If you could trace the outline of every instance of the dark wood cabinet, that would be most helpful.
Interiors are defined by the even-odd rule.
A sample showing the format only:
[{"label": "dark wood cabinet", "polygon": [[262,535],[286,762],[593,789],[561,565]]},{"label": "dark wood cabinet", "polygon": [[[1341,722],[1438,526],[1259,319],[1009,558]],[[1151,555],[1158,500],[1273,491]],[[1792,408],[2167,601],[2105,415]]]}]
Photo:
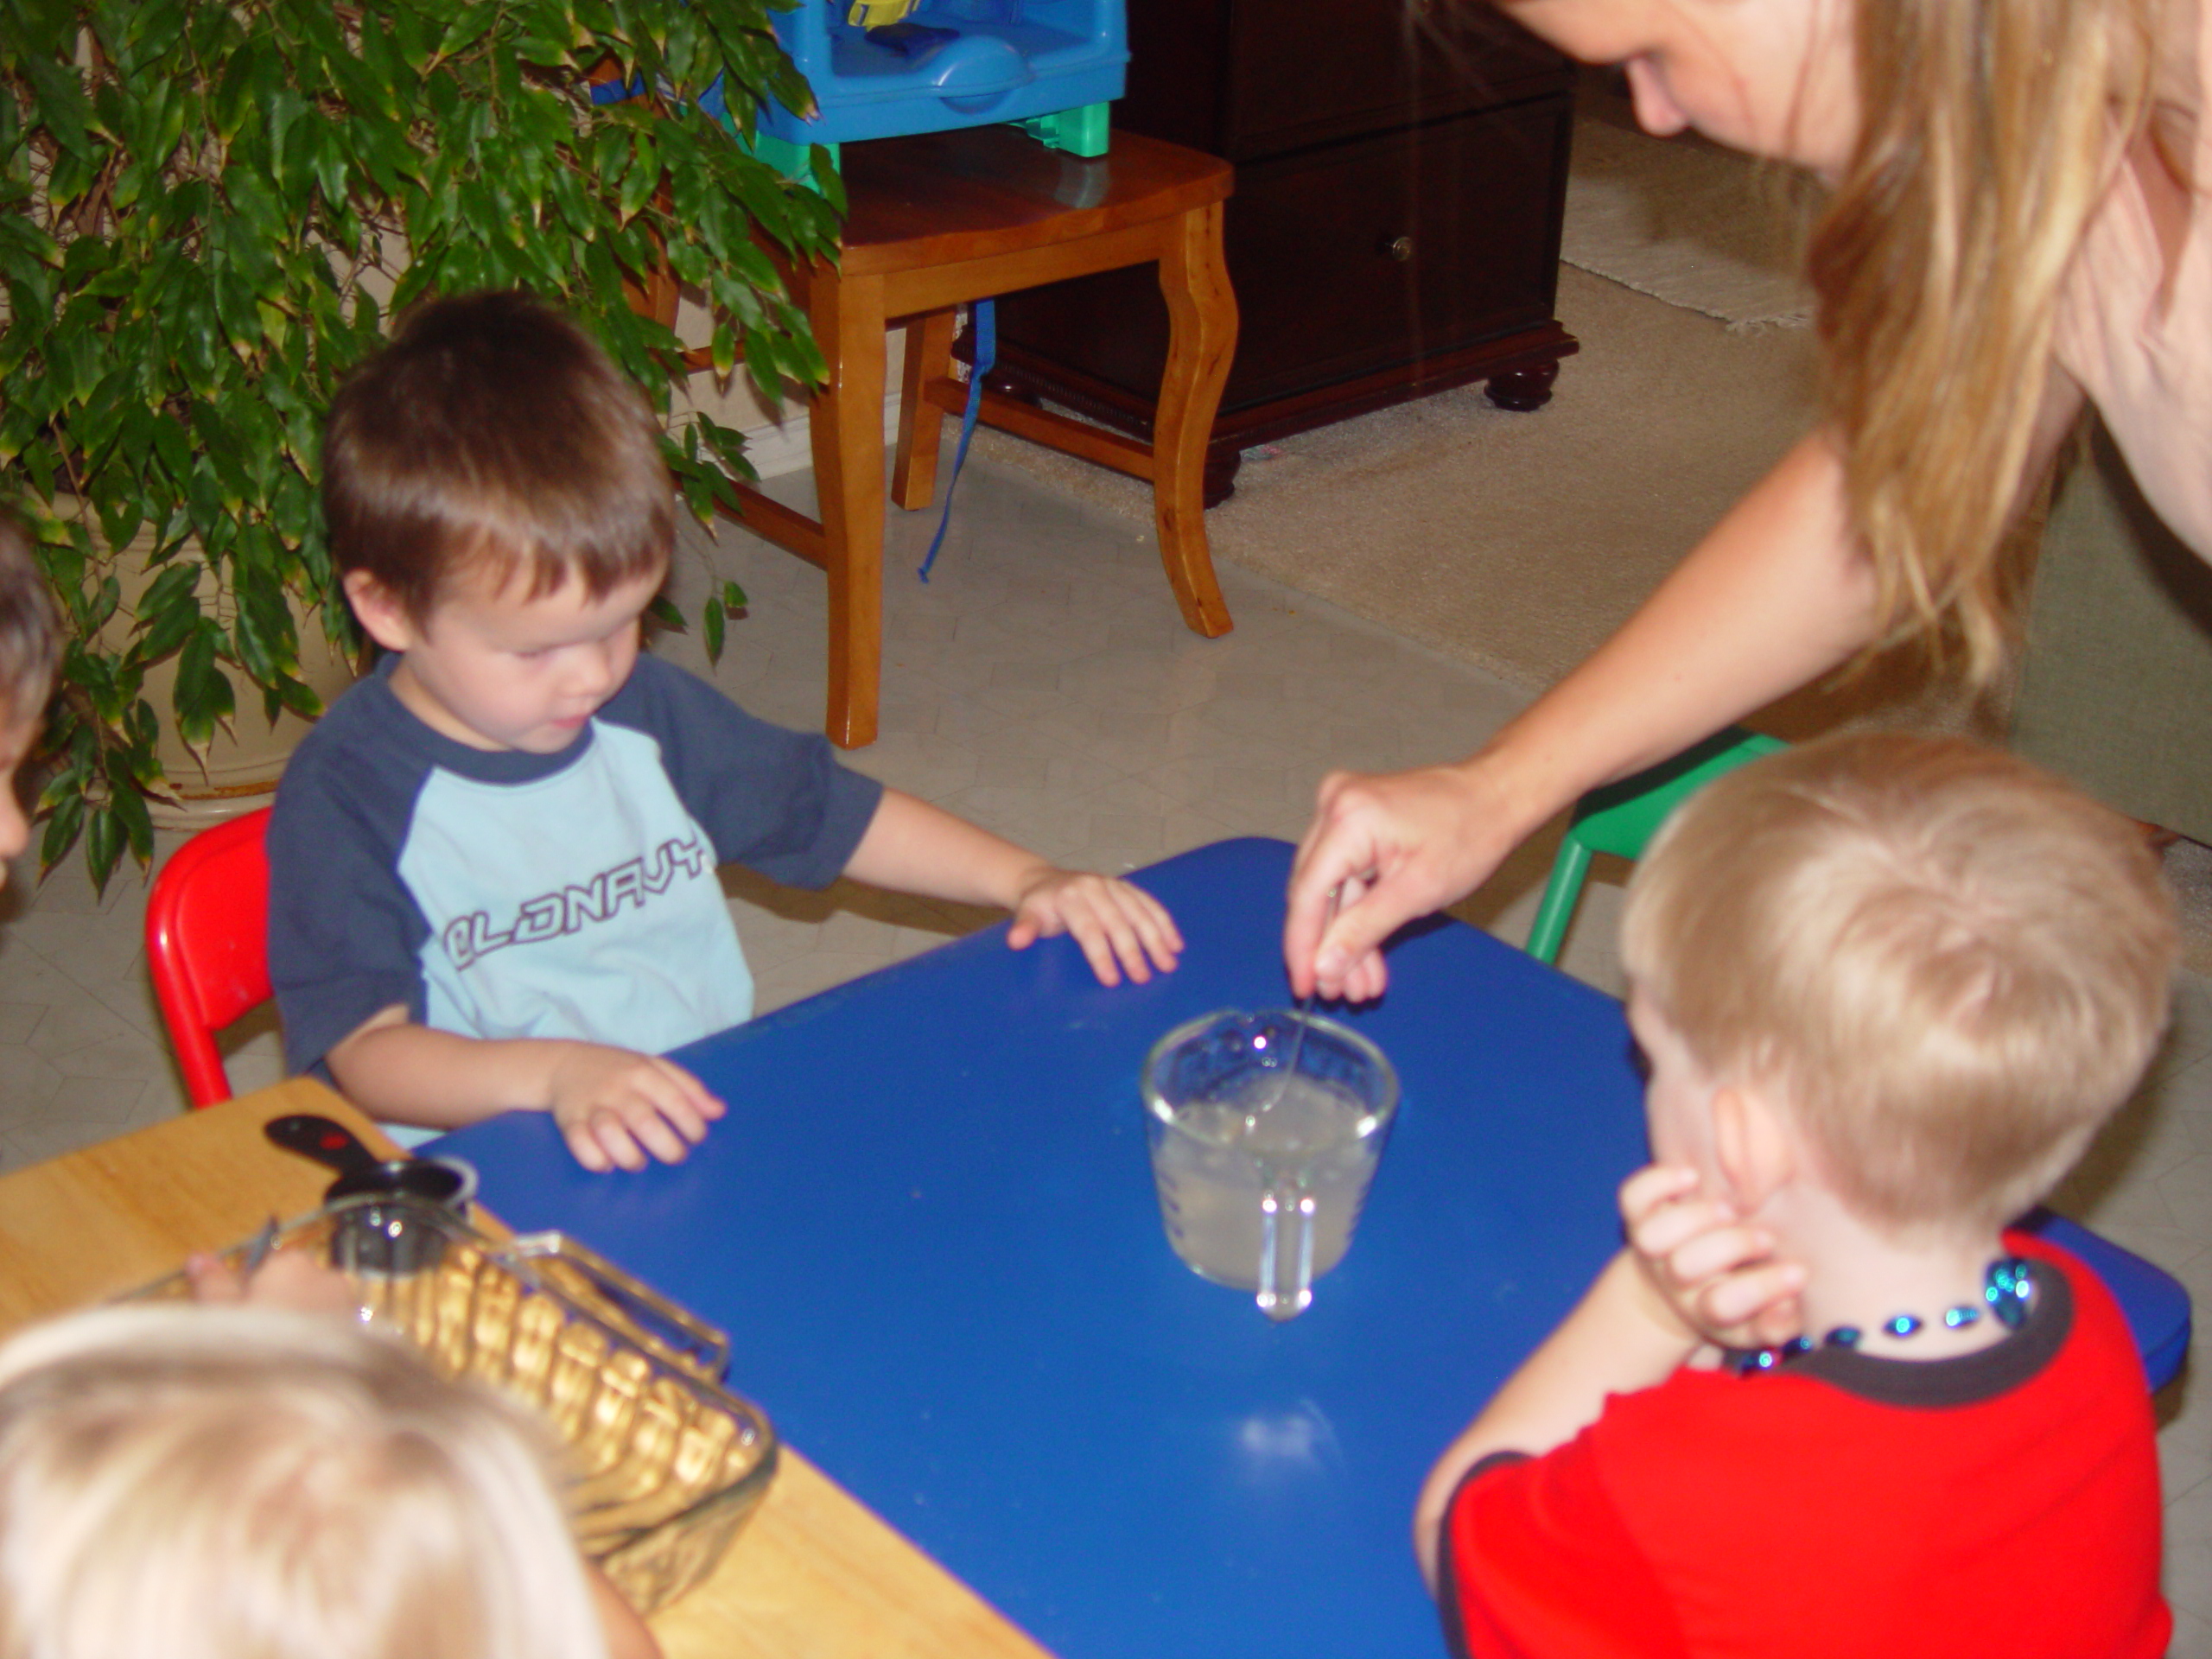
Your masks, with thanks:
[{"label": "dark wood cabinet", "polygon": [[[1446,387],[1486,379],[1492,399],[1510,409],[1544,403],[1560,360],[1577,346],[1553,317],[1572,111],[1569,62],[1478,0],[1129,0],[1132,62],[1114,125],[1220,154],[1237,164],[1236,192],[1225,208],[1226,256],[1241,314],[1239,343],[1209,450],[1207,503],[1225,498],[1243,448]],[[1147,432],[1167,343],[1166,307],[1144,272],[1131,270],[1025,291],[1000,301],[998,388],[1021,397],[1050,397],[1120,428]]]}]

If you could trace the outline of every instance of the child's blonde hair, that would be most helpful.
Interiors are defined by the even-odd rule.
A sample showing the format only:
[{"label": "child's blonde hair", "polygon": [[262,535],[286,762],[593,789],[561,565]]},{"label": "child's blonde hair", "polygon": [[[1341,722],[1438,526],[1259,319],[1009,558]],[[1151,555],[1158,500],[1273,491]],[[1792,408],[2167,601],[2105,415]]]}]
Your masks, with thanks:
[{"label": "child's blonde hair", "polygon": [[0,1659],[605,1659],[606,1647],[535,1427],[503,1400],[435,1378],[411,1351],[338,1319],[258,1308],[179,1306],[107,1308],[29,1330],[0,1350]]},{"label": "child's blonde hair", "polygon": [[2139,1079],[2164,1028],[2178,936],[2158,862],[2139,829],[2017,758],[1961,741],[1876,734],[1837,738],[1765,757],[1710,784],[1668,821],[1635,873],[1623,926],[1623,960],[1636,985],[1710,1076],[1772,1088],[1810,1143],[1824,1179],[1860,1215],[1901,1230],[2004,1224],[2046,1192]]}]

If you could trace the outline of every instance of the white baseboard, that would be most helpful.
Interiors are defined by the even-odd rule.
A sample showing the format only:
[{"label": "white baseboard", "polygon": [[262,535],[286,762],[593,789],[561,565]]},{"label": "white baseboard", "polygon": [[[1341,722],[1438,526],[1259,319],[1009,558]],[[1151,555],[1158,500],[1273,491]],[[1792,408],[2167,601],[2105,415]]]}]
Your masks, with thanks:
[{"label": "white baseboard", "polygon": [[[771,424],[744,429],[746,454],[763,480],[812,469],[809,411],[794,407],[781,425]],[[887,391],[884,413],[884,433],[887,448],[896,442],[899,391],[895,385]]]}]

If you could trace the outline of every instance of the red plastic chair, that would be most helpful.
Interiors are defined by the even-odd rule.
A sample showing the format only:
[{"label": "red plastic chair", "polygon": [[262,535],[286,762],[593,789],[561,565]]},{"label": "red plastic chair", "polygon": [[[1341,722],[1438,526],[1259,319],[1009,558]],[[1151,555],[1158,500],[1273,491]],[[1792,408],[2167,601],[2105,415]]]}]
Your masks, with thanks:
[{"label": "red plastic chair", "polygon": [[270,811],[265,808],[196,834],[171,858],[153,883],[146,919],[146,942],[150,972],[162,1012],[194,1106],[207,1107],[228,1099],[233,1094],[214,1035],[273,995],[267,964],[266,929],[269,879],[264,837]]}]

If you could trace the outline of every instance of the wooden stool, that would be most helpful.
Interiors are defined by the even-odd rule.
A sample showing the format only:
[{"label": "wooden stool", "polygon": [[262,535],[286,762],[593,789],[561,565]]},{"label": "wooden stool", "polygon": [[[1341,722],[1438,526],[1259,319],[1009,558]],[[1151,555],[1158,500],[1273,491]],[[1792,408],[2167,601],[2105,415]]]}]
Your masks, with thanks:
[{"label": "wooden stool", "polygon": [[882,427],[888,324],[904,321],[906,350],[893,496],[909,511],[929,506],[935,491],[942,415],[963,411],[968,388],[950,374],[956,307],[1028,287],[1134,264],[1156,263],[1171,321],[1171,340],[1151,445],[987,391],[980,421],[1154,483],[1160,551],[1186,624],[1202,636],[1221,636],[1232,626],[1206,548],[1200,479],[1211,425],[1235,346],[1237,315],[1222,254],[1221,212],[1233,178],[1228,162],[1160,141],[1116,131],[1109,156],[1089,161],[1049,149],[1014,129],[998,125],[849,144],[842,151],[849,209],[839,267],[788,266],[785,276],[808,311],[830,377],[810,404],[810,436],[822,520],[815,522],[741,485],[734,517],[757,533],[829,573],[828,735],[842,747],[863,747],[878,735],[885,504]]}]

